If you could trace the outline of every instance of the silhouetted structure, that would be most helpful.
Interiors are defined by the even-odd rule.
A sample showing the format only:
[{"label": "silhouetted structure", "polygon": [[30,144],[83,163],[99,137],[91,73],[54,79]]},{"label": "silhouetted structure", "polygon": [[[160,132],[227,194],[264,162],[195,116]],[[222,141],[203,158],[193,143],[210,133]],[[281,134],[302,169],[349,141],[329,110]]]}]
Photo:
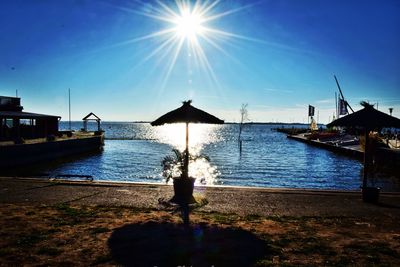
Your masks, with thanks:
[{"label": "silhouetted structure", "polygon": [[169,201],[179,204],[182,208],[183,221],[186,225],[189,224],[189,207],[187,205],[195,201],[192,195],[193,191],[195,178],[189,177],[189,172],[188,168],[189,164],[189,123],[223,124],[224,121],[204,111],[191,106],[191,100],[187,101],[184,101],[181,107],[167,113],[151,123],[152,126],[157,126],[169,123],[186,123],[186,148],[184,154],[184,162],[181,177],[174,178],[174,188],[175,196]]},{"label": "silhouetted structure", "polygon": [[23,108],[20,103],[20,98],[14,97],[0,96],[0,141],[14,140],[18,138],[30,139],[46,137],[50,135],[56,135],[58,132],[58,125],[61,117],[57,116],[33,113],[23,112]]},{"label": "silhouetted structure", "polygon": [[159,126],[164,124],[175,123],[186,123],[186,154],[184,174],[187,178],[188,176],[189,149],[188,145],[189,141],[189,123],[196,123],[219,124],[223,124],[224,121],[204,111],[191,106],[191,100],[187,101],[184,101],[182,106],[179,108],[169,112],[159,118],[151,123],[152,126]]},{"label": "silhouetted structure", "polygon": [[87,131],[88,122],[91,121],[96,121],[97,123],[97,131],[101,131],[100,125],[101,121],[101,119],[96,115],[92,112],[90,113],[82,119],[83,121],[84,128],[82,129],[85,131]]},{"label": "silhouetted structure", "polygon": [[364,107],[363,109],[336,120],[328,124],[327,123],[327,127],[340,126],[345,127],[360,128],[364,130],[365,136],[364,168],[362,190],[369,188],[367,184],[367,179],[369,171],[369,166],[371,162],[371,153],[369,145],[369,132],[375,130],[379,131],[383,128],[387,127],[391,127],[400,128],[400,119],[394,117],[377,110],[372,107],[374,106],[362,101],[361,103]]}]

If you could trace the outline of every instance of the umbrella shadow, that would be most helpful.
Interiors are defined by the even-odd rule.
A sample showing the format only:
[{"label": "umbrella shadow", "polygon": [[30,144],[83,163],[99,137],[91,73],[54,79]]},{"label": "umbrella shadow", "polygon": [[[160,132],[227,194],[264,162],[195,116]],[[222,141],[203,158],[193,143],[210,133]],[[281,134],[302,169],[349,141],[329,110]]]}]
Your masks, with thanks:
[{"label": "umbrella shadow", "polygon": [[251,266],[258,260],[262,259],[266,251],[266,242],[250,232],[236,228],[223,228],[206,224],[186,226],[170,223],[147,222],[139,224],[131,224],[115,229],[108,241],[108,245],[110,249],[113,260],[119,264],[126,266],[236,266]]}]

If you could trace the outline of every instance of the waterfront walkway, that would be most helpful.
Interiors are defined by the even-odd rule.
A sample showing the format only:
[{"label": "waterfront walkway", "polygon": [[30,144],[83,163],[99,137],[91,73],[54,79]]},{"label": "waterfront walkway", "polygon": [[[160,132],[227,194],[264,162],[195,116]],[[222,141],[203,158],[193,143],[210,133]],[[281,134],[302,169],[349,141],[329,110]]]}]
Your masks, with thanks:
[{"label": "waterfront walkway", "polygon": [[[369,204],[362,201],[360,192],[346,191],[326,191],[291,189],[272,189],[233,187],[196,187],[194,195],[198,199],[209,202],[198,210],[209,212],[233,213],[241,215],[284,216],[308,216],[381,217],[400,218],[400,193],[381,193],[379,205]],[[163,209],[159,200],[169,200],[173,194],[173,186],[148,184],[89,182],[52,181],[40,179],[16,178],[0,177],[0,204],[14,204],[53,205],[64,203],[75,205],[90,205],[123,206],[143,208]]]}]

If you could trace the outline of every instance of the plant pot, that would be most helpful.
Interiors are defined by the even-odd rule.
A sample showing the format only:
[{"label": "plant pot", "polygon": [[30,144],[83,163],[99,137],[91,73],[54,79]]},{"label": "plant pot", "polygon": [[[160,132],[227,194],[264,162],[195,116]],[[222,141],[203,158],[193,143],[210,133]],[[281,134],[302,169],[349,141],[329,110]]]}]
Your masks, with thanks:
[{"label": "plant pot", "polygon": [[378,187],[362,187],[362,197],[364,202],[373,203],[378,203],[379,199],[380,188]]},{"label": "plant pot", "polygon": [[175,194],[173,198],[170,201],[174,203],[181,204],[191,204],[196,203],[196,202],[193,196],[194,185],[195,179],[190,177],[188,178],[173,178],[174,194]]}]

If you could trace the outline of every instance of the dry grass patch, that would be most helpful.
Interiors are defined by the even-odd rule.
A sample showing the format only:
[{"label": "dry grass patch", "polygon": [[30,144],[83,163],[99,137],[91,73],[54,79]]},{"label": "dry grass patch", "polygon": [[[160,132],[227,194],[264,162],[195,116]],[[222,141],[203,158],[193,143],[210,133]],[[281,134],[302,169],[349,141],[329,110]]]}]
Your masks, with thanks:
[{"label": "dry grass patch", "polygon": [[[126,207],[80,206],[63,204],[54,206],[12,205],[0,205],[0,266],[20,265],[37,266],[65,266],[78,265],[82,266],[111,265],[134,263],[138,266],[143,266],[157,260],[167,260],[170,264],[191,263],[195,266],[212,265],[218,266],[244,266],[268,266],[273,265],[292,266],[327,265],[332,266],[355,265],[400,265],[400,226],[395,218],[302,217],[265,217],[257,215],[239,216],[235,214],[225,214],[195,210],[190,216],[192,224],[190,228],[183,227],[179,213],[169,210],[142,209]],[[124,249],[136,249],[128,252],[124,254]]]}]

